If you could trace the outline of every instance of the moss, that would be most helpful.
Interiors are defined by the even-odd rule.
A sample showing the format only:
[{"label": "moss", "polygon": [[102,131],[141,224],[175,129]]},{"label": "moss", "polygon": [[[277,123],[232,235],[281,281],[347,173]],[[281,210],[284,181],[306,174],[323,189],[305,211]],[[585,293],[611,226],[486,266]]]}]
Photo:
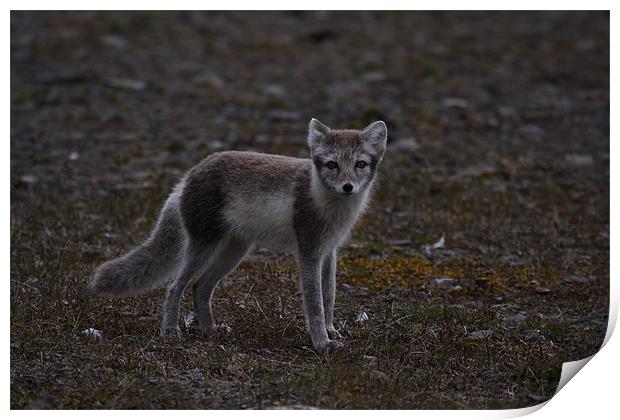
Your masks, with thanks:
[{"label": "moss", "polygon": [[340,268],[352,284],[373,288],[394,287],[419,287],[427,284],[432,280],[438,278],[452,278],[458,280],[468,280],[465,287],[474,287],[491,292],[503,292],[516,285],[525,286],[531,281],[536,280],[544,284],[551,284],[566,275],[565,271],[546,266],[535,268],[530,266],[516,267],[499,264],[491,265],[463,258],[456,258],[440,261],[432,261],[424,258],[412,256],[392,256],[387,258],[377,259],[360,257],[354,258],[344,258],[340,260]]}]

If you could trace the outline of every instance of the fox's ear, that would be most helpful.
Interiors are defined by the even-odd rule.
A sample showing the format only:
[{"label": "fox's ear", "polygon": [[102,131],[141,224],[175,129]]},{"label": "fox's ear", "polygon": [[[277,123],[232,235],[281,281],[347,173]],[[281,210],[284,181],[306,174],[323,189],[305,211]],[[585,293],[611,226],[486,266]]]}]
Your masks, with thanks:
[{"label": "fox's ear", "polygon": [[316,119],[312,118],[309,124],[308,141],[309,146],[312,148],[317,145],[324,141],[326,137],[331,131],[331,129]]},{"label": "fox's ear", "polygon": [[386,149],[387,135],[387,128],[386,124],[382,121],[378,121],[371,124],[364,129],[362,133],[362,138],[365,143],[372,147],[372,148],[378,155],[383,156]]}]

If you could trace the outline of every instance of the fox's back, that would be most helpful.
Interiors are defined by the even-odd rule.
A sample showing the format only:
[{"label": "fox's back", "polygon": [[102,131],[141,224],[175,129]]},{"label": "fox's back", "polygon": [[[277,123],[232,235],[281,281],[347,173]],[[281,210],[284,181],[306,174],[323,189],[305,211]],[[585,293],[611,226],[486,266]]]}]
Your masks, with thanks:
[{"label": "fox's back", "polygon": [[295,197],[295,190],[298,183],[310,183],[311,169],[311,160],[250,152],[223,152],[211,155],[194,167],[187,175],[180,201],[180,210],[188,233],[197,239],[219,239],[227,233],[233,233],[254,242],[269,241],[271,245],[280,244],[288,249],[295,239],[292,221]]}]

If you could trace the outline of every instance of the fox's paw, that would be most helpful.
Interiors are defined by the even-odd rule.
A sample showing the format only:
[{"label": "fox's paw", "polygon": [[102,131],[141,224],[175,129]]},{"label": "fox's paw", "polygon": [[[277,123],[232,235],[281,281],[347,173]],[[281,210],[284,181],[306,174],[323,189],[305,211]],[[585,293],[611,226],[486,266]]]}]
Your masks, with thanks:
[{"label": "fox's paw", "polygon": [[177,326],[168,327],[162,326],[160,332],[161,337],[165,339],[177,339],[181,337],[181,332],[179,327]]},{"label": "fox's paw", "polygon": [[207,328],[205,328],[201,330],[203,335],[206,336],[212,336],[218,334],[225,334],[223,335],[229,334],[232,332],[232,328],[225,324],[220,324]]},{"label": "fox's paw", "polygon": [[333,340],[342,339],[343,337],[341,333],[333,327],[329,328],[328,327],[327,331],[329,338]]},{"label": "fox's paw", "polygon": [[344,345],[341,341],[329,339],[322,343],[314,345],[315,350],[320,353],[330,352],[331,351],[344,347]]}]

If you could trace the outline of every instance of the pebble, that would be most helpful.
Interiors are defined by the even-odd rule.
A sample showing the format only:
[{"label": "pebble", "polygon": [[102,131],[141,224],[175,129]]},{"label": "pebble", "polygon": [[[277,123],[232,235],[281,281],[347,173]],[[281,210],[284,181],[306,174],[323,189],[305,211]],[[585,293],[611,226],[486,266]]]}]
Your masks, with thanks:
[{"label": "pebble", "polygon": [[221,88],[225,86],[225,82],[217,75],[213,73],[209,72],[204,72],[195,77],[193,81],[196,85],[203,87],[217,89]]},{"label": "pebble", "polygon": [[566,283],[575,284],[586,284],[591,282],[590,278],[579,276],[570,276],[565,279]]},{"label": "pebble", "polygon": [[464,168],[459,171],[450,177],[449,180],[452,181],[460,180],[466,178],[475,178],[487,176],[500,174],[501,172],[500,168],[496,165],[492,163],[483,162],[483,163],[472,165]]},{"label": "pebble", "polygon": [[128,46],[128,42],[125,38],[115,35],[105,35],[101,37],[101,42],[105,45],[120,49],[124,49]]},{"label": "pebble", "polygon": [[377,370],[373,370],[372,372],[371,370],[371,376],[377,379],[386,380],[388,379],[388,375],[382,372]]},{"label": "pebble", "polygon": [[361,323],[365,322],[369,320],[369,317],[367,313],[366,312],[362,312],[358,314],[355,321],[359,323]]},{"label": "pebble", "polygon": [[137,91],[143,91],[146,87],[146,82],[141,80],[134,79],[118,78],[113,78],[108,80],[108,84],[112,87]]},{"label": "pebble", "polygon": [[266,95],[276,97],[285,97],[286,93],[286,90],[281,85],[271,84],[272,85],[267,85],[263,87],[263,91]]},{"label": "pebble", "polygon": [[527,139],[533,139],[535,140],[542,139],[545,133],[544,129],[537,125],[530,124],[522,126],[518,129],[518,133],[522,136]]},{"label": "pebble", "polygon": [[515,314],[507,314],[502,316],[503,320],[510,323],[514,323],[518,324],[524,322],[527,318],[527,316],[521,313],[517,313]]},{"label": "pebble", "polygon": [[491,336],[492,332],[491,330],[476,330],[478,331],[474,331],[469,334],[469,337],[479,339],[489,338]]},{"label": "pebble", "polygon": [[568,164],[579,167],[590,166],[594,163],[592,155],[572,154],[565,155],[565,160]]},{"label": "pebble", "polygon": [[33,184],[37,182],[37,177],[33,175],[24,175],[20,177],[20,180],[25,183]]},{"label": "pebble", "polygon": [[449,288],[453,288],[457,286],[457,280],[449,278],[439,278],[433,280],[433,284],[440,287],[448,289]]},{"label": "pebble", "polygon": [[442,103],[443,107],[448,108],[466,108],[468,107],[468,103],[465,99],[459,98],[445,98]]},{"label": "pebble", "polygon": [[102,333],[101,331],[91,327],[92,328],[88,328],[82,331],[82,333],[90,338],[101,339],[102,337]]},{"label": "pebble", "polygon": [[378,360],[377,357],[368,355],[364,355],[363,358],[363,360],[364,362],[369,364],[370,365],[376,365]]}]

